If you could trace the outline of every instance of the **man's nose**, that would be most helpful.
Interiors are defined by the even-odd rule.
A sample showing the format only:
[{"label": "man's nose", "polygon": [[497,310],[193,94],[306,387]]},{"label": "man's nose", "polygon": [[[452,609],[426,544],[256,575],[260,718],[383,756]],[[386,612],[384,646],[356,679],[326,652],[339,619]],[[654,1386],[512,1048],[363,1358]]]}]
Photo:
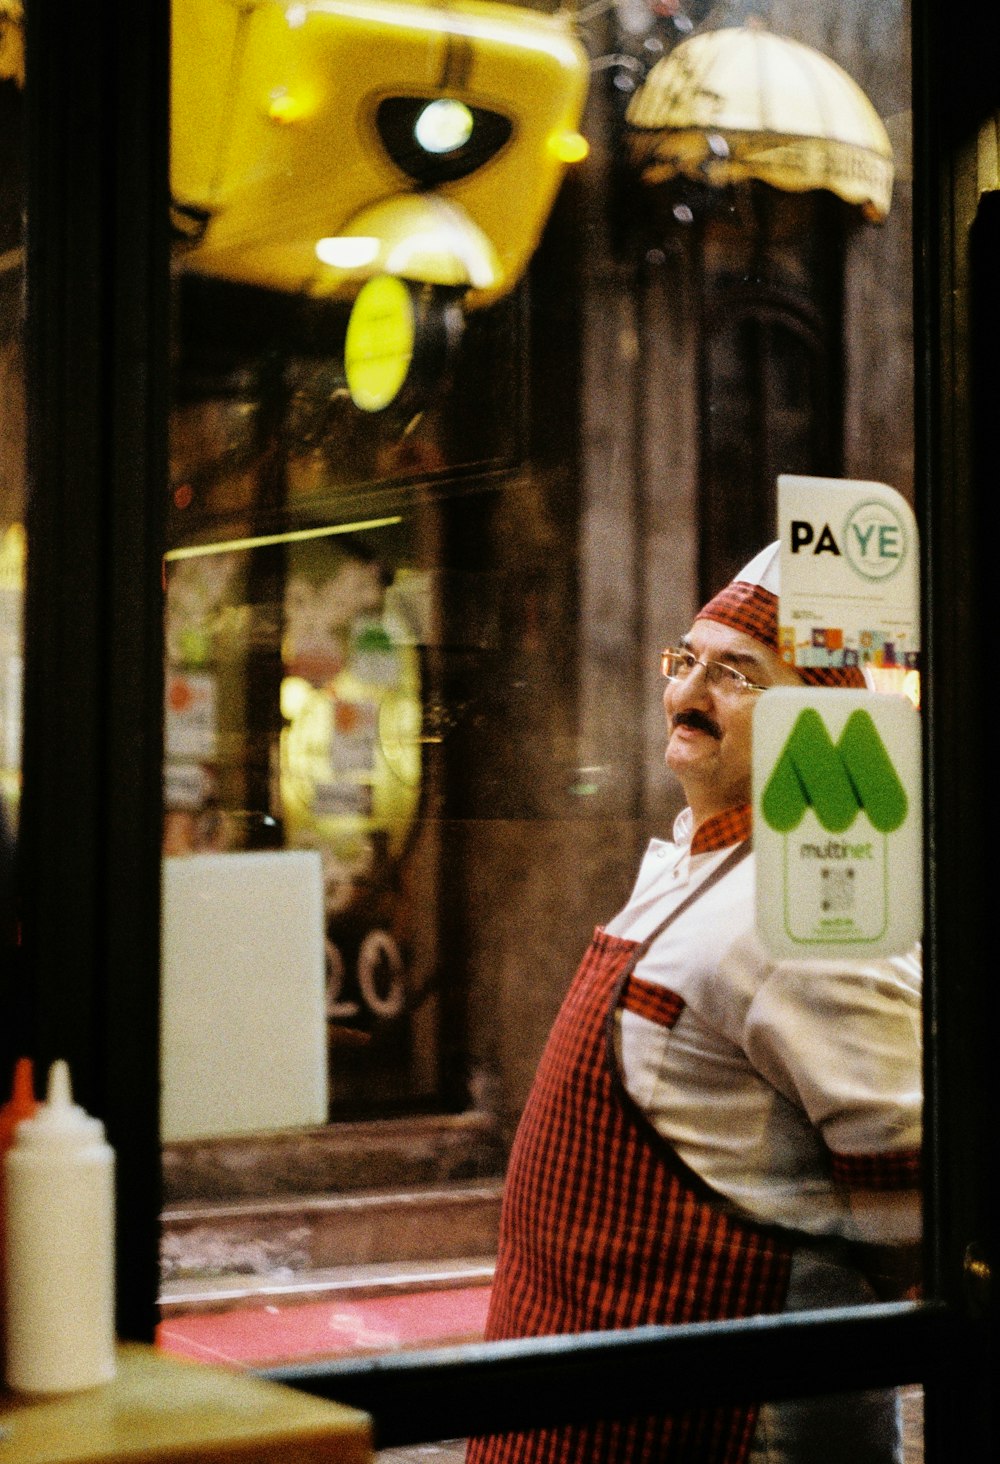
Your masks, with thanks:
[{"label": "man's nose", "polygon": [[704,706],[711,701],[711,693],[705,667],[700,663],[696,663],[687,675],[678,680],[666,682],[665,701],[675,712],[689,706]]}]

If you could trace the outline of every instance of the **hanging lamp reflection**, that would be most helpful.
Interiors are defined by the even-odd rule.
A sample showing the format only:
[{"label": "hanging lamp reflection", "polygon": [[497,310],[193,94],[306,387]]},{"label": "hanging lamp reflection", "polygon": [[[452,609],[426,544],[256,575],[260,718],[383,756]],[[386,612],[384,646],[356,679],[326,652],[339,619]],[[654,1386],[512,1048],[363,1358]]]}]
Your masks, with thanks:
[{"label": "hanging lamp reflection", "polygon": [[871,221],[882,221],[889,213],[894,172],[892,147],[885,127],[870,100],[847,72],[819,51],[755,25],[706,31],[688,38],[654,66],[627,109],[631,155],[645,182],[656,183],[680,175],[721,187],[753,178],[792,193],[825,188],[856,207]]}]

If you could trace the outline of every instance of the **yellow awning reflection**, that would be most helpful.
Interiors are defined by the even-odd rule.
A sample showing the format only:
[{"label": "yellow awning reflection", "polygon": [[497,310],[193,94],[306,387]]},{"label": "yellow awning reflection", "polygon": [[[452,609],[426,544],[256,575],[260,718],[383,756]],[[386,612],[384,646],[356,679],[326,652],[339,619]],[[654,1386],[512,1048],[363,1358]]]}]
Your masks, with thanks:
[{"label": "yellow awning reflection", "polygon": [[[569,159],[582,157],[578,132],[589,76],[587,53],[578,40],[572,13],[545,14],[526,6],[479,0],[254,0],[172,0],[171,190],[188,270],[281,290],[350,297],[367,276],[364,265],[344,270],[324,257],[343,237],[389,238],[408,260],[407,278],[438,278],[443,268],[450,283],[465,285],[467,308],[489,304],[514,286],[528,268]],[[380,129],[380,108],[409,100],[429,114],[435,101],[466,113],[485,137],[485,113],[508,128],[474,164],[428,182],[408,172]],[[415,156],[440,157],[441,139],[421,129],[405,140]],[[399,232],[402,194],[411,194],[418,237],[408,246]],[[436,263],[428,263],[426,219],[432,198],[441,204],[434,228]],[[367,234],[358,235],[358,222],[368,210]],[[449,150],[461,153],[461,141],[452,136]],[[394,269],[381,255],[375,270]]]},{"label": "yellow awning reflection", "polygon": [[786,191],[829,190],[877,222],[885,218],[890,208],[894,160],[888,134],[872,103],[851,77],[829,57],[800,43],[758,27],[734,27],[700,33],[685,40],[654,66],[627,109],[633,154],[645,181],[652,183],[681,174],[719,186],[754,178]]}]

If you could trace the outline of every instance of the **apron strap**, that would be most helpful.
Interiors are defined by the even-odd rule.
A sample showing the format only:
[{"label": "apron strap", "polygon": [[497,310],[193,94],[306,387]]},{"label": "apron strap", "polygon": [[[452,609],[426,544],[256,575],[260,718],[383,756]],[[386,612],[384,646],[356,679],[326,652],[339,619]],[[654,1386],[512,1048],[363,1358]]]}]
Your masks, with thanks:
[{"label": "apron strap", "polygon": [[[719,882],[752,852],[751,840],[746,840],[735,846],[711,872],[633,951],[615,983],[608,1009],[605,1030],[606,1057],[613,1087],[620,1101],[646,1131],[654,1135],[672,1166],[701,1200],[709,1202],[714,1208],[736,1216],[738,1212],[732,1202],[713,1188],[680,1157],[671,1141],[662,1135],[628,1091],[618,1064],[615,1043],[615,1018],[624,989],[636,966],[659,936],[697,901],[711,886]],[[776,1228],[763,1223],[758,1227],[769,1233],[776,1233]],[[743,1224],[753,1223],[744,1216],[739,1216]]]},{"label": "apron strap", "polygon": [[637,946],[619,980],[622,986],[637,964],[647,953],[657,938],[698,900],[712,886],[717,883],[750,854],[752,847],[751,840],[745,840],[733,848],[727,855],[691,893],[662,920],[658,926]]}]

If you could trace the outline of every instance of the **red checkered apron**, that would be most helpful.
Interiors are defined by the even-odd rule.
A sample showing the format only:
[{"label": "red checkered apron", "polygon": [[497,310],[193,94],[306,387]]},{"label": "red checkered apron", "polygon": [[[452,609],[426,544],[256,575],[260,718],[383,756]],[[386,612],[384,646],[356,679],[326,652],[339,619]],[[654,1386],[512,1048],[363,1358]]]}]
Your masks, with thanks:
[{"label": "red checkered apron", "polygon": [[[552,1029],[514,1142],[506,1183],[497,1267],[486,1334],[492,1340],[732,1318],[781,1310],[785,1296],[791,1247],[782,1234],[738,1217],[682,1162],[623,1090],[614,1051],[614,1014],[634,982],[647,988],[639,1002],[658,999],[682,1009],[681,998],[633,978],[632,969],[664,926],[640,946],[597,930]],[[744,1464],[756,1418],[755,1406],[694,1410],[480,1437],[469,1441],[469,1464]],[[670,917],[671,921],[748,850],[742,845]]]}]

